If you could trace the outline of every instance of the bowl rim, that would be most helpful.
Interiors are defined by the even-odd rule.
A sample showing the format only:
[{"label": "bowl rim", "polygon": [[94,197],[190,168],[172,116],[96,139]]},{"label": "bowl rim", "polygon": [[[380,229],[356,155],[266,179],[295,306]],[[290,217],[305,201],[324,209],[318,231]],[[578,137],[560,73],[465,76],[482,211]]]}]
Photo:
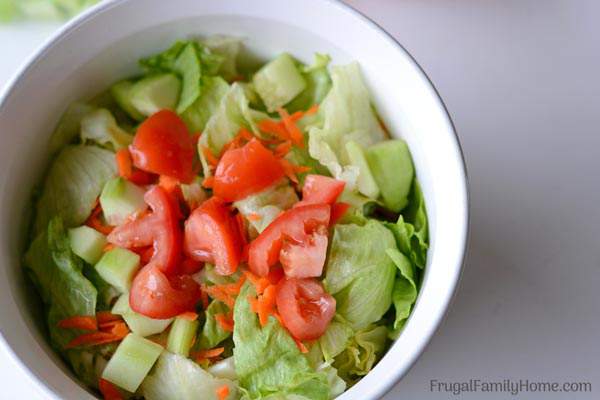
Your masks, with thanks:
[{"label": "bowl rim", "polygon": [[[312,0],[319,2],[328,3],[341,10],[348,11],[363,23],[379,32],[382,38],[404,53],[410,60],[420,75],[428,84],[428,89],[445,116],[451,132],[451,138],[456,147],[459,164],[460,179],[463,185],[460,189],[464,191],[464,218],[462,222],[464,227],[464,233],[457,243],[460,247],[460,256],[457,262],[456,275],[449,287],[448,295],[438,303],[443,311],[436,316],[431,329],[426,333],[416,350],[402,368],[393,372],[390,379],[380,385],[373,393],[379,398],[389,392],[404,376],[412,367],[430,343],[434,335],[438,331],[454,300],[464,272],[464,266],[471,233],[470,224],[471,218],[470,214],[471,202],[469,187],[469,178],[463,149],[458,136],[454,122],[447,107],[438,90],[424,69],[406,48],[391,34],[378,23],[351,5],[340,0]],[[98,14],[118,6],[122,3],[130,0],[105,0],[89,8],[65,23],[39,45],[14,73],[0,92],[0,110],[3,106],[23,76],[51,51],[55,43],[89,21]],[[60,400],[56,393],[44,382],[39,379],[20,359],[6,340],[0,329],[0,349],[7,357],[33,385],[36,392],[49,399]]]}]

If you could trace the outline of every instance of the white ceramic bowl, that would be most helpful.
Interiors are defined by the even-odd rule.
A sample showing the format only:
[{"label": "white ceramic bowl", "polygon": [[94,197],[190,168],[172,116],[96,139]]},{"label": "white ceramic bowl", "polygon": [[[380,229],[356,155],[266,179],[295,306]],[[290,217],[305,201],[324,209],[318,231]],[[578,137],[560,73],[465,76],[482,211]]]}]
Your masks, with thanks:
[{"label": "white ceramic bowl", "polygon": [[287,50],[309,63],[315,51],[329,53],[336,64],[359,60],[378,111],[394,135],[402,136],[409,144],[426,200],[430,225],[431,245],[422,289],[405,330],[385,356],[369,374],[339,399],[377,399],[405,374],[427,344],[446,311],[460,276],[468,232],[468,201],[465,169],[458,141],[444,106],[427,77],[407,52],[384,31],[359,13],[334,0],[169,0],[114,0],[97,6],[70,23],[42,47],[11,83],[0,101],[0,327],[2,338],[1,343],[44,396],[50,399],[93,399],[92,395],[80,385],[46,343],[40,307],[22,272],[20,261],[26,237],[25,223],[32,189],[40,180],[48,161],[47,140],[64,108],[74,100],[88,97],[104,89],[112,82],[134,72],[139,58],[165,48],[178,38],[218,33],[245,37],[247,49],[260,57],[268,57]]}]

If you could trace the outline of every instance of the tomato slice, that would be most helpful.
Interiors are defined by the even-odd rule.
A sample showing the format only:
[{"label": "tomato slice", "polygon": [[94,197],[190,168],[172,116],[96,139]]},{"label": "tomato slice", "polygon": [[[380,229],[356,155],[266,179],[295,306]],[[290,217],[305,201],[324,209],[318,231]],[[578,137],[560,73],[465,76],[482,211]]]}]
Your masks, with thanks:
[{"label": "tomato slice", "polygon": [[323,203],[333,205],[343,191],[345,186],[345,182],[329,177],[311,174],[306,176],[305,182],[302,191],[302,201],[296,204],[296,206],[302,205]]},{"label": "tomato slice", "polygon": [[215,171],[213,191],[215,195],[228,202],[240,200],[250,195],[261,191],[267,188],[284,177],[284,170],[279,161],[270,150],[263,146],[261,142],[256,139],[252,139],[243,147],[229,150],[224,153],[219,162]]},{"label": "tomato slice", "polygon": [[144,267],[134,278],[129,297],[130,307],[134,311],[150,318],[161,319],[166,319],[174,317],[184,312],[190,311],[194,311],[196,305],[201,297],[201,291],[199,285],[188,275],[178,275],[169,277],[154,264],[150,263]]},{"label": "tomato slice", "polygon": [[193,165],[195,153],[195,143],[185,124],[177,114],[168,110],[162,110],[152,115],[140,125],[135,136],[132,144],[129,148],[134,166],[145,171],[172,177],[184,183],[190,183],[194,176]]},{"label": "tomato slice", "polygon": [[290,279],[284,279],[277,285],[276,302],[278,310],[284,325],[296,339],[303,340],[313,340],[318,338],[323,335],[335,313],[336,307],[336,302],[334,298],[325,291],[321,283],[315,279],[302,279],[292,278]]},{"label": "tomato slice", "polygon": [[327,230],[324,226],[320,226],[317,230],[307,235],[306,239],[302,242],[289,241],[284,239],[280,253],[280,261],[286,276],[298,278],[319,277],[322,273],[326,258],[328,242],[328,234]]},{"label": "tomato slice", "polygon": [[181,232],[179,226],[180,211],[176,208],[178,207],[161,186],[155,186],[146,193],[144,198],[151,208],[153,212],[134,220],[125,222],[124,224],[115,228],[108,237],[108,241],[117,246],[127,248],[141,248],[146,246],[153,245],[153,254],[150,262],[167,274],[173,274],[177,272],[181,254]]},{"label": "tomato slice", "polygon": [[337,202],[332,205],[330,224],[330,226],[331,226],[335,225],[338,221],[342,219],[351,206],[349,203],[341,202]]},{"label": "tomato slice", "polygon": [[184,249],[187,256],[194,260],[199,261],[214,263],[216,268],[216,272],[222,275],[229,275],[235,272],[240,261],[242,249],[242,240],[236,220],[225,203],[217,197],[213,197],[194,210],[185,224]]},{"label": "tomato slice", "polygon": [[[320,237],[323,233],[322,227],[327,227],[329,223],[331,207],[327,204],[314,204],[293,208],[285,212],[278,217],[249,245],[249,267],[252,272],[263,277],[268,275],[270,267],[276,264],[280,259],[287,264],[283,265],[285,271],[297,271],[302,260],[293,260],[292,258],[310,258],[318,261],[315,265],[311,266],[312,276],[319,276],[324,264],[317,265],[322,259],[324,263],[325,258],[310,253],[320,251],[326,252],[326,235],[324,235],[325,241],[325,247],[321,246],[324,238]],[[285,248],[288,255],[279,256],[285,241],[287,243]],[[319,275],[314,275],[318,269]],[[293,257],[289,255],[293,251]]]}]

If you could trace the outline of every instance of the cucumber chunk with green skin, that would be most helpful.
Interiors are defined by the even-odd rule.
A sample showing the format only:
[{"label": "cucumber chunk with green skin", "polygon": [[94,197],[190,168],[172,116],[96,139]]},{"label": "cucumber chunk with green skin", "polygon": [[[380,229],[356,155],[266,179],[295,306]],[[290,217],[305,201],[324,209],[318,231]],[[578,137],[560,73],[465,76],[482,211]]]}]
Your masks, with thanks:
[{"label": "cucumber chunk with green skin", "polygon": [[78,256],[90,264],[94,264],[99,260],[102,255],[103,249],[107,243],[106,236],[99,232],[87,226],[84,225],[76,228],[69,229],[68,234],[72,251]]},{"label": "cucumber chunk with green skin", "polygon": [[386,207],[395,212],[401,211],[408,204],[408,196],[414,176],[414,169],[410,153],[407,144],[403,140],[397,139],[378,143],[368,148],[366,152],[366,157],[372,174],[380,189],[384,204]]},{"label": "cucumber chunk with green skin", "polygon": [[97,263],[95,268],[99,275],[107,282],[113,286],[122,293],[128,292],[132,283],[133,277],[140,265],[140,256],[134,252],[121,248],[114,248],[105,253]]},{"label": "cucumber chunk with green skin", "polygon": [[161,333],[172,323],[173,319],[153,319],[135,312],[129,307],[129,293],[124,293],[115,303],[111,312],[114,314],[121,315],[132,332],[140,336],[145,337]]},{"label": "cucumber chunk with green skin", "polygon": [[269,112],[272,112],[288,103],[306,88],[306,82],[302,75],[298,69],[294,60],[289,54],[283,53],[260,69],[253,77],[253,82],[255,89],[265,104]]},{"label": "cucumber chunk with green skin", "polygon": [[144,190],[132,183],[120,177],[112,179],[105,184],[99,199],[106,221],[111,225],[120,225],[130,216],[136,213],[144,211],[147,207],[144,198]]},{"label": "cucumber chunk with green skin", "polygon": [[144,115],[133,105],[132,100],[132,93],[135,83],[130,81],[122,81],[113,85],[110,90],[112,96],[117,103],[129,116],[138,121],[144,120]]},{"label": "cucumber chunk with green skin", "polygon": [[164,348],[158,344],[132,333],[121,342],[106,366],[102,374],[102,378],[132,393],[136,391],[157,360]]},{"label": "cucumber chunk with green skin", "polygon": [[356,141],[348,141],[345,146],[346,151],[351,164],[357,166],[359,169],[359,175],[357,179],[357,185],[358,191],[368,197],[375,199],[379,198],[380,190],[372,174],[363,150],[361,146]]},{"label": "cucumber chunk with green skin", "polygon": [[135,83],[131,90],[131,103],[136,110],[145,116],[149,116],[163,109],[175,110],[178,104],[181,88],[181,83],[178,77],[173,74],[163,74],[159,75],[154,75],[143,79]]},{"label": "cucumber chunk with green skin", "polygon": [[173,353],[182,355],[186,357],[188,356],[198,329],[199,323],[197,320],[191,321],[187,319],[179,317],[176,317],[169,333],[167,345],[167,350]]}]

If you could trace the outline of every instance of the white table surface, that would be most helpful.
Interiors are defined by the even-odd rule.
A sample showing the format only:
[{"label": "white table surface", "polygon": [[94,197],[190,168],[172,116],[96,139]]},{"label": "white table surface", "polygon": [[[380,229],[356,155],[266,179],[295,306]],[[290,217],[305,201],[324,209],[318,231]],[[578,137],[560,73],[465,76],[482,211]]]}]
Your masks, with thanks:
[{"label": "white table surface", "polygon": [[[441,399],[456,398],[479,399],[600,399],[600,186],[600,23],[600,0],[350,0],[352,4],[380,23],[411,52],[436,84],[456,124],[468,164],[472,199],[472,235],[465,273],[453,307],[423,356],[385,399]],[[592,393],[572,394],[523,393],[515,397],[505,393],[453,394],[430,392],[430,380],[465,381],[472,378],[485,380],[522,379],[545,381],[586,381],[592,383]],[[32,25],[27,27],[0,27],[0,85],[4,84],[19,64],[56,27]],[[5,357],[0,354],[1,399],[40,399],[27,381]]]}]

